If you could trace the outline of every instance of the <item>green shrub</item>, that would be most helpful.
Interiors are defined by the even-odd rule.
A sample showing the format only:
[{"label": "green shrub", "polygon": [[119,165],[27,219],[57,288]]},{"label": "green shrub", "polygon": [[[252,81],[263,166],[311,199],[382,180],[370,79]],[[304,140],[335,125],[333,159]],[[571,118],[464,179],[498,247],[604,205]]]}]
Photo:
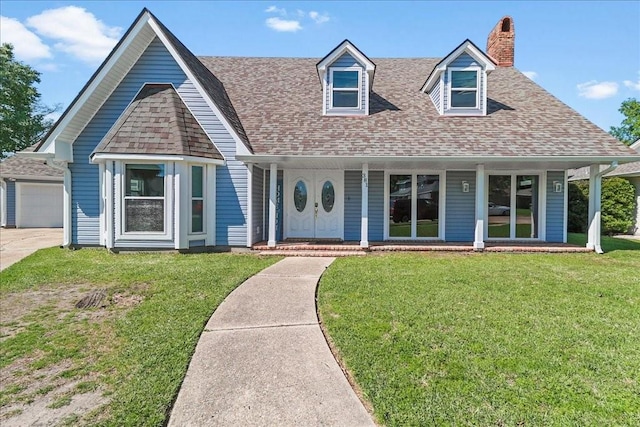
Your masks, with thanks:
[{"label": "green shrub", "polygon": [[[633,185],[625,179],[616,177],[603,179],[601,197],[602,219],[602,232],[609,235],[620,233],[626,233],[634,223],[635,203],[635,193]],[[589,182],[585,180],[568,183],[568,232],[583,233],[587,231]]]},{"label": "green shrub", "polygon": [[568,184],[568,232],[581,233],[586,232],[588,219],[588,181],[575,181]]},{"label": "green shrub", "polygon": [[602,191],[602,232],[610,235],[618,233],[626,233],[634,223],[635,203],[635,190],[632,184],[626,179],[616,177],[603,180]]}]

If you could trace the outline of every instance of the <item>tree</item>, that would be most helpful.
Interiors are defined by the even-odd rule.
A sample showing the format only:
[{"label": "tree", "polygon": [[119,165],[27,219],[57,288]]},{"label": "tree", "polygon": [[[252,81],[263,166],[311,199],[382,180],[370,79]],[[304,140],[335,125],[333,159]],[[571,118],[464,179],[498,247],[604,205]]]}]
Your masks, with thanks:
[{"label": "tree", "polygon": [[4,43],[0,47],[0,158],[4,157],[10,153],[21,150],[39,141],[53,124],[53,120],[47,119],[47,115],[58,110],[58,106],[48,107],[40,103],[40,94],[34,85],[40,82],[40,73],[23,63],[15,60],[12,45]]},{"label": "tree", "polygon": [[610,134],[626,144],[630,145],[640,138],[640,102],[634,98],[630,98],[622,102],[620,109],[618,111],[624,115],[625,117],[619,127],[611,127]]}]

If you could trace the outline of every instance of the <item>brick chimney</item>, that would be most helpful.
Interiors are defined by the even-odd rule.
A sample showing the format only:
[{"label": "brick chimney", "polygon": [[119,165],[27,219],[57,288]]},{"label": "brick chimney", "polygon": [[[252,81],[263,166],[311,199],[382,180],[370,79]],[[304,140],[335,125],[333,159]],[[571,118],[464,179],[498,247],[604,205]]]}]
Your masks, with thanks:
[{"label": "brick chimney", "polygon": [[490,33],[487,40],[487,44],[486,53],[496,62],[498,66],[505,67],[510,67],[514,65],[514,51],[515,33],[513,19],[509,16],[504,16],[497,24]]}]

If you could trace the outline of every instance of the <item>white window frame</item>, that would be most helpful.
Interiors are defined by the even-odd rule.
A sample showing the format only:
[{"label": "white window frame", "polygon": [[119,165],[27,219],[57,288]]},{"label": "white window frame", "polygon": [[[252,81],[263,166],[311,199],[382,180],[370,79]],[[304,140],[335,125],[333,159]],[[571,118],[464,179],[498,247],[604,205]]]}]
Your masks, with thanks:
[{"label": "white window frame", "polygon": [[[168,240],[172,239],[173,233],[173,227],[171,223],[173,198],[172,197],[173,163],[149,160],[133,160],[131,161],[120,161],[116,163],[116,189],[118,193],[116,196],[116,218],[120,224],[116,224],[117,235],[117,239],[126,240]],[[139,198],[134,196],[126,196],[126,171],[127,165],[136,165],[141,164],[164,165],[164,197],[143,197],[143,199],[164,199],[164,232],[151,232],[135,231],[129,232],[125,230],[126,224],[126,213],[125,200],[131,200]]]},{"label": "white window frame", "polygon": [[[446,193],[446,172],[442,170],[385,170],[384,187],[384,232],[383,236],[385,241],[405,240],[426,241],[445,241]],[[390,236],[389,224],[390,200],[390,183],[389,181],[390,175],[410,175],[412,180],[412,187],[411,191],[412,203],[412,213],[417,210],[417,175],[439,175],[439,181],[438,236],[434,237],[417,237],[417,215],[412,214],[411,223],[411,237],[402,237]]]},{"label": "white window frame", "polygon": [[[471,67],[452,67],[448,68],[448,89],[447,108],[451,110],[477,110],[481,109],[480,94],[480,77],[482,70],[480,67],[473,66]],[[452,74],[457,71],[476,71],[476,89],[468,88],[454,88],[453,85]],[[475,90],[476,94],[476,102],[474,107],[456,107],[452,105],[452,93],[455,91],[461,91],[463,90],[468,91]]]},{"label": "white window frame", "polygon": [[[546,241],[546,195],[547,175],[546,171],[534,170],[513,171],[495,170],[490,170],[485,172],[485,187],[484,208],[486,220],[484,224],[484,231],[485,241],[509,241],[516,242],[520,241],[529,242]],[[516,226],[517,214],[516,201],[517,176],[525,176],[528,175],[538,176],[538,237],[532,238],[516,237]],[[489,177],[495,175],[511,176],[510,193],[510,211],[509,220],[510,228],[509,237],[489,237],[488,233],[489,223],[488,205],[489,199]]]},{"label": "white window frame", "polygon": [[[359,67],[330,67],[329,99],[329,110],[333,111],[335,110],[339,111],[350,110],[360,110],[362,105],[362,69]],[[334,78],[333,76],[335,71],[353,71],[357,72],[358,76],[357,84],[357,88],[334,88],[333,85]],[[356,107],[337,107],[333,105],[334,98],[334,91],[348,92],[352,92],[357,90],[358,99],[358,103]]]},{"label": "white window frame", "polygon": [[[205,236],[207,233],[207,204],[206,200],[207,192],[207,166],[203,164],[189,164],[189,205],[189,218],[188,235],[193,236]],[[193,229],[193,200],[198,200],[202,201],[202,231],[194,232]],[[202,197],[193,197],[193,167],[200,167],[202,170]]]}]

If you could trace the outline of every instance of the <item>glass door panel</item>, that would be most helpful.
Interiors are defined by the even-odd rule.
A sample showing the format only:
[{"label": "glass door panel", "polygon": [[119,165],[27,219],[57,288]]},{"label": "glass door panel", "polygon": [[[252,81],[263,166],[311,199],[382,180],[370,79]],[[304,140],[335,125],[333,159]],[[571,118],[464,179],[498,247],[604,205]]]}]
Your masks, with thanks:
[{"label": "glass door panel", "polygon": [[402,237],[411,238],[411,223],[412,201],[411,197],[412,193],[412,175],[389,175],[389,182],[390,186],[389,203],[390,210],[389,217],[389,237]]},{"label": "glass door panel", "polygon": [[510,228],[511,224],[511,175],[489,175],[488,203],[488,238],[511,238]]},{"label": "glass door panel", "polygon": [[516,178],[516,238],[538,238],[538,197],[539,181],[538,176],[526,176],[518,175]]},{"label": "glass door panel", "polygon": [[417,187],[417,224],[416,237],[426,237],[437,238],[439,235],[438,231],[439,221],[439,175],[417,175],[416,183]]}]

